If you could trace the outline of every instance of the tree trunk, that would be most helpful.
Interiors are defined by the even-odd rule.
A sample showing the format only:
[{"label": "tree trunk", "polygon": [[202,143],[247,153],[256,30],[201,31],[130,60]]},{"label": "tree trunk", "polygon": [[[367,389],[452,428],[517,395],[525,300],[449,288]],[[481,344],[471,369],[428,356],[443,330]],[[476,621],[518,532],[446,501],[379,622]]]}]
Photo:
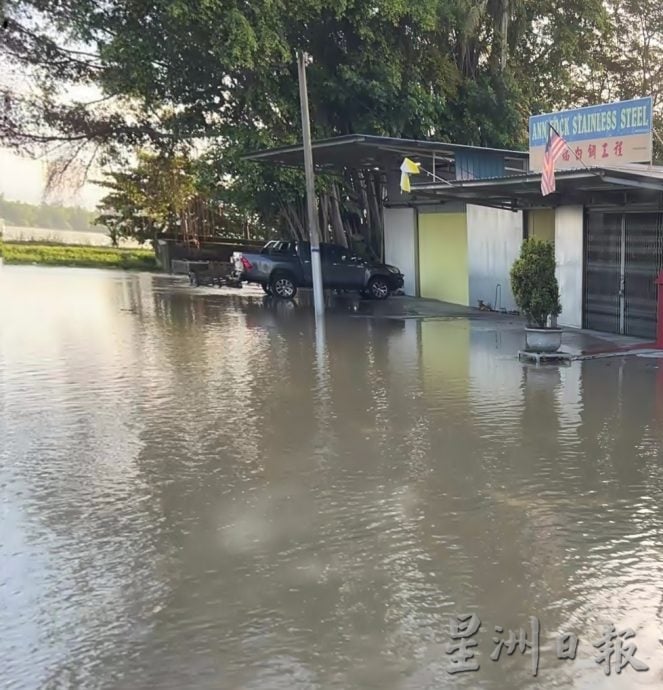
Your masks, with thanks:
[{"label": "tree trunk", "polygon": [[295,240],[299,240],[300,239],[296,230],[290,218],[288,213],[284,207],[281,209],[279,214],[284,221],[291,238]]},{"label": "tree trunk", "polygon": [[506,69],[508,50],[508,34],[510,10],[510,0],[503,0],[501,22],[501,41],[500,64],[500,69],[502,72]]},{"label": "tree trunk", "polygon": [[373,229],[371,223],[369,199],[368,198],[368,183],[367,178],[368,172],[363,170],[356,170],[356,184],[360,201],[359,206],[361,215],[359,219],[360,223],[359,227],[365,239],[366,245],[369,249],[372,247],[372,235]]},{"label": "tree trunk", "polygon": [[319,200],[319,204],[321,220],[321,236],[323,242],[329,242],[329,195],[325,192],[321,192]]},{"label": "tree trunk", "polygon": [[493,68],[501,72],[505,71],[508,54],[508,36],[510,13],[510,6],[511,0],[496,0],[491,13],[493,21],[493,34],[494,38],[490,58],[491,63]]},{"label": "tree trunk", "polygon": [[303,238],[308,236],[305,229],[302,225],[297,212],[291,205],[287,204],[282,206],[282,213],[294,238],[301,242]]},{"label": "tree trunk", "polygon": [[335,243],[339,244],[345,247],[348,247],[347,237],[345,231],[340,209],[340,204],[336,182],[332,186],[331,198],[330,196],[333,235]]},{"label": "tree trunk", "polygon": [[368,176],[369,220],[372,227],[372,236],[374,239],[372,249],[382,262],[384,259],[384,234],[382,204],[382,187],[380,173],[374,172]]}]

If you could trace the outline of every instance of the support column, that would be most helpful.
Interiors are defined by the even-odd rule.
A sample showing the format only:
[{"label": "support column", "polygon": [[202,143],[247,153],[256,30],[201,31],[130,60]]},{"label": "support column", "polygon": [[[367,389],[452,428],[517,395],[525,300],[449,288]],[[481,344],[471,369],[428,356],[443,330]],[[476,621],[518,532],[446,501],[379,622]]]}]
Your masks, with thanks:
[{"label": "support column", "polygon": [[404,294],[412,296],[416,296],[416,274],[417,270],[416,253],[416,211],[412,208],[390,208],[386,207],[383,214],[385,263],[395,265],[404,273]]},{"label": "support column", "polygon": [[559,285],[562,311],[558,319],[558,325],[578,328],[582,328],[583,306],[583,224],[584,218],[583,205],[558,207],[555,211],[555,246],[556,274]]},{"label": "support column", "polygon": [[663,349],[663,271],[661,271],[656,279],[658,303],[657,314],[657,335],[656,344],[657,348]]}]

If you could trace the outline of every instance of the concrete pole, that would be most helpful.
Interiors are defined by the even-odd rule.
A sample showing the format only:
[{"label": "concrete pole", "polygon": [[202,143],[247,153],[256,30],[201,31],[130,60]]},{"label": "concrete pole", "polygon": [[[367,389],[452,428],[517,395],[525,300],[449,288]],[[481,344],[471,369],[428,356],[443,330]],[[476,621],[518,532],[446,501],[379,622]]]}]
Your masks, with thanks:
[{"label": "concrete pole", "polygon": [[314,181],[313,159],[312,152],[308,100],[306,74],[306,64],[309,56],[302,51],[298,51],[297,55],[302,126],[304,160],[306,183],[306,193],[308,224],[311,253],[311,263],[314,305],[316,317],[324,315],[324,298],[320,254],[320,245]]}]

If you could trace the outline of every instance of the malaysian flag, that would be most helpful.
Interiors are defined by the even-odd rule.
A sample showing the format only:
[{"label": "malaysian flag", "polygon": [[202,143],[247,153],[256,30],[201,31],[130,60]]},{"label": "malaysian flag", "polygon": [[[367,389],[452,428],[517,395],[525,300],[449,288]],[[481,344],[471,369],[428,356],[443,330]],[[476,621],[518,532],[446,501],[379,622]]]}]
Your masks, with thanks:
[{"label": "malaysian flag", "polygon": [[556,159],[560,156],[566,146],[566,142],[550,124],[549,131],[548,140],[545,148],[541,181],[541,192],[543,196],[553,193],[556,189],[554,171]]}]

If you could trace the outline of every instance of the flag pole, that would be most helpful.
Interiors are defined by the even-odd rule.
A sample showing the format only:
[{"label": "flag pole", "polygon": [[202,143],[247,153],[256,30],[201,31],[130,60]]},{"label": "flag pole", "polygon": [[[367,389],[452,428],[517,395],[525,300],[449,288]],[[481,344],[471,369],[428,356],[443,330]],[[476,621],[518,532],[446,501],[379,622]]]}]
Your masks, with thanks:
[{"label": "flag pole", "polygon": [[[564,143],[566,147],[583,166],[586,169],[591,172],[591,169],[584,162],[581,157],[579,157],[576,153],[571,147],[566,140],[553,126],[549,121],[549,129],[557,134]],[[550,131],[549,133],[549,140],[550,138]]]},{"label": "flag pole", "polygon": [[425,169],[420,166],[420,172],[423,172],[429,175],[433,178],[433,181],[438,181],[443,182],[449,186],[453,186],[452,183],[447,180],[436,175],[436,174]]}]

